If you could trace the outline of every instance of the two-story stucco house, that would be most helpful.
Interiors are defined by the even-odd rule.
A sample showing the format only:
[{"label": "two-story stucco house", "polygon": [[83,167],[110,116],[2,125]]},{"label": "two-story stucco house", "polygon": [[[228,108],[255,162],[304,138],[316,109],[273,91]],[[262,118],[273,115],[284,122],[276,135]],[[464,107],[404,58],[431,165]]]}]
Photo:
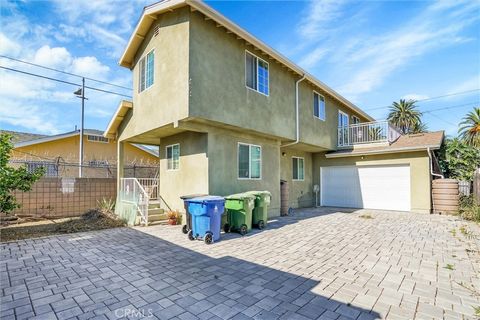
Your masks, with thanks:
[{"label": "two-story stucco house", "polygon": [[[194,193],[223,195],[250,190],[268,190],[273,194],[269,215],[279,215],[282,202],[288,207],[336,206],[430,212],[431,151],[440,147],[444,132],[404,136],[385,121],[377,122],[359,108],[310,74],[202,2],[190,0],[165,0],[145,8],[119,63],[132,71],[134,88],[133,103],[121,103],[104,135],[117,140],[119,164],[124,157],[124,144],[131,143],[158,145],[160,153],[159,193],[171,208],[184,208],[179,196]],[[119,194],[126,191],[126,184],[119,179]],[[123,176],[119,165],[118,177]]]}]

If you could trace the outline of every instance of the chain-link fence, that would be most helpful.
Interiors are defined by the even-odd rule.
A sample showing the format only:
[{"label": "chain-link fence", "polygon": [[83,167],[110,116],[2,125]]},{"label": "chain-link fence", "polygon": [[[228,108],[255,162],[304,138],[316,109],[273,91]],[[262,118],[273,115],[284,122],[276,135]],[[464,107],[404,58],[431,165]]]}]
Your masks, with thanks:
[{"label": "chain-link fence", "polygon": [[[45,171],[44,177],[78,178],[80,165],[77,163],[72,163],[52,161],[26,160],[11,160],[10,165],[14,167],[25,166],[28,171],[32,172],[36,169],[42,167]],[[111,165],[100,161],[91,161],[87,164],[82,165],[82,178],[116,178],[117,174],[117,169],[115,165]],[[124,177],[147,178],[152,178],[156,176],[158,172],[158,166],[150,165],[145,165],[129,164],[124,166]]]}]

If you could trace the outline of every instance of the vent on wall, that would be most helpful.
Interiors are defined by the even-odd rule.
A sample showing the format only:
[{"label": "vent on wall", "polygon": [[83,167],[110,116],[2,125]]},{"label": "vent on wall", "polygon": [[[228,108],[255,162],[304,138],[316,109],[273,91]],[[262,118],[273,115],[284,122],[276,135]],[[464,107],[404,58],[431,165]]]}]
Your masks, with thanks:
[{"label": "vent on wall", "polygon": [[156,37],[159,33],[159,25],[157,24],[154,28],[154,32],[153,36]]}]

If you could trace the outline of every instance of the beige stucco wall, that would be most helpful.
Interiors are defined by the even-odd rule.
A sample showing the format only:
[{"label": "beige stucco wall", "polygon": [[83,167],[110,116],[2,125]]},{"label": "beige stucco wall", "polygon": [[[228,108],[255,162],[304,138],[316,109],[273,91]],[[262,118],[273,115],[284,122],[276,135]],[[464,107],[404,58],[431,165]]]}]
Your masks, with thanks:
[{"label": "beige stucco wall", "polygon": [[[308,152],[304,152],[288,149],[281,149],[280,161],[281,167],[280,173],[281,179],[287,181],[289,192],[289,206],[293,208],[306,207],[311,207],[314,203],[313,186],[312,163],[312,154]],[[304,180],[293,180],[293,157],[297,157],[304,158],[304,163],[305,169]]]},{"label": "beige stucco wall", "polygon": [[[265,133],[285,139],[295,140],[295,83],[300,77],[290,72],[278,63],[256,51],[242,40],[237,39],[235,35],[226,33],[225,29],[217,27],[213,21],[205,21],[202,15],[197,12],[192,12],[190,22],[190,76],[191,80],[190,89],[191,93],[189,115],[212,120],[243,128]],[[325,148],[332,149],[336,148],[336,142],[338,122],[337,117],[339,103],[319,89],[304,81],[300,85],[300,102],[301,142],[320,146]],[[245,86],[245,50],[252,52],[269,63],[270,92],[268,97]],[[319,120],[313,116],[313,89],[326,97],[326,121]],[[351,116],[353,111],[347,111]]]},{"label": "beige stucco wall", "polygon": [[[280,170],[279,145],[277,141],[231,131],[219,129],[210,129],[208,136],[209,180],[209,193],[224,196],[231,194],[253,190],[269,190],[272,194],[272,198],[269,210],[269,216],[278,216],[280,208]],[[261,179],[238,179],[238,142],[242,143],[253,144],[261,146]]]},{"label": "beige stucco wall", "polygon": [[[187,117],[188,113],[189,79],[188,73],[189,63],[189,8],[183,8],[159,16],[145,38],[136,55],[132,71],[133,81],[133,110],[128,113],[120,128],[120,140],[124,140],[145,132]],[[139,60],[154,48],[154,84],[142,92],[138,93],[139,83]],[[158,35],[154,37],[154,28],[158,25]]]},{"label": "beige stucco wall", "polygon": [[[313,156],[313,176],[314,184],[320,184],[320,167],[325,166],[378,165],[387,165],[406,164],[410,165],[411,173],[410,182],[411,180],[411,212],[429,213],[431,208],[430,187],[430,180],[429,157],[425,150],[421,152],[398,153],[378,155],[366,155],[362,157],[349,157],[330,159],[325,158],[324,153],[318,153]],[[395,187],[391,186],[386,185],[386,187]]]},{"label": "beige stucco wall", "polygon": [[[183,212],[183,202],[179,197],[183,195],[194,194],[200,193],[205,194],[209,194],[209,164],[207,156],[207,137],[206,133],[187,132],[174,135],[162,139],[160,145],[160,193],[171,208]],[[180,143],[180,162],[178,170],[167,170],[166,146],[170,145]]]}]

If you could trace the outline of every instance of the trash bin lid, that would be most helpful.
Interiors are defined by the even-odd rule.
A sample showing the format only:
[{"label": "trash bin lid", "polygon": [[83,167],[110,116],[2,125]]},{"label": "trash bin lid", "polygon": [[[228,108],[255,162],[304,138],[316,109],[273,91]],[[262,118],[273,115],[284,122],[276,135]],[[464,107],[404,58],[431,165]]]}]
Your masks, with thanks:
[{"label": "trash bin lid", "polygon": [[255,198],[256,197],[252,194],[244,193],[237,193],[239,194],[234,194],[226,196],[225,197],[226,200],[246,200],[250,199],[254,200]]},{"label": "trash bin lid", "polygon": [[218,196],[214,196],[208,195],[210,196],[205,196],[193,198],[187,200],[188,202],[197,203],[222,202],[224,202],[224,197]]},{"label": "trash bin lid", "polygon": [[183,200],[195,198],[200,197],[204,197],[209,195],[206,194],[192,194],[188,195],[181,196],[179,197]]},{"label": "trash bin lid", "polygon": [[257,196],[263,196],[267,195],[271,197],[271,193],[268,191],[249,191],[245,193],[251,194]]}]

